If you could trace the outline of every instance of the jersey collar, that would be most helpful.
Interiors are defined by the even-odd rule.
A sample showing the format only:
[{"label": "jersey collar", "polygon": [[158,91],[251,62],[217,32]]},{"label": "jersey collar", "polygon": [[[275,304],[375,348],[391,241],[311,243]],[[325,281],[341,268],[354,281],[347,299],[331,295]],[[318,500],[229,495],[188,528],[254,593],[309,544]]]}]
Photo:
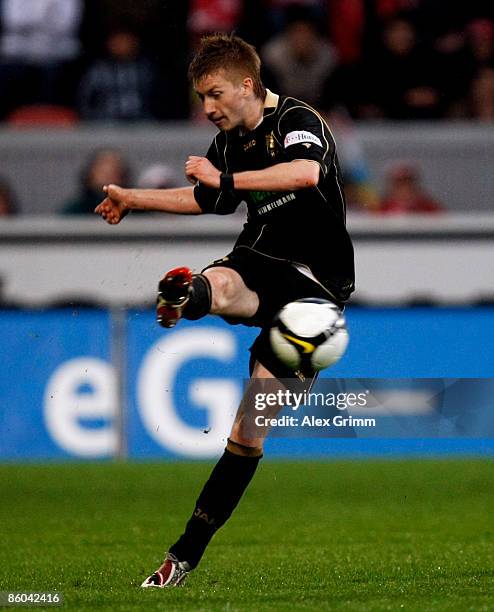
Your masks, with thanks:
[{"label": "jersey collar", "polygon": [[266,92],[266,97],[264,103],[264,111],[263,118],[267,117],[275,112],[277,108],[279,100],[279,95],[274,93],[267,89]]},{"label": "jersey collar", "polygon": [[238,132],[239,136],[244,137],[247,133],[251,133],[259,127],[262,123],[265,118],[271,115],[276,111],[279,100],[279,95],[272,92],[268,89],[266,89],[266,97],[265,97],[263,114],[261,118],[257,124],[253,129],[248,131],[244,131],[243,129],[239,128]]}]

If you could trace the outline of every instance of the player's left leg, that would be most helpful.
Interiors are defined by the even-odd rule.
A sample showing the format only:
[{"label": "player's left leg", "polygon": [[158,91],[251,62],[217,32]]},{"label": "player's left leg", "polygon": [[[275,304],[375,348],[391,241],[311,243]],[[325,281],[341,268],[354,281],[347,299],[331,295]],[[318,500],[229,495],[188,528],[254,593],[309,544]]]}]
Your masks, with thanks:
[{"label": "player's left leg", "polygon": [[[262,332],[251,347],[252,361],[252,377],[240,406],[224,453],[213,470],[196,503],[195,509],[181,537],[170,549],[162,566],[143,583],[143,587],[178,585],[190,570],[196,567],[213,535],[229,518],[253,476],[263,452],[263,443],[269,429],[255,426],[255,394],[267,387],[271,393],[286,386],[278,379],[289,378],[294,374],[276,359],[270,347],[269,332],[272,319],[283,304],[301,297],[316,295],[319,287],[287,262],[276,262],[260,254],[244,249],[235,251],[206,269],[202,275],[184,276],[180,270],[168,273],[190,288],[194,278],[197,284],[185,293],[179,285],[178,297],[183,299],[173,325],[179,317],[193,319],[211,312],[223,316],[231,322],[242,322],[262,327]],[[264,417],[274,417],[283,406],[273,406],[263,412]]]},{"label": "player's left leg", "polygon": [[[262,381],[269,381],[269,390],[286,388],[261,363],[255,362],[252,375],[237,413],[224,453],[216,465],[197,499],[193,513],[186,525],[185,531],[170,549],[161,567],[144,581],[143,587],[154,587],[175,586],[181,583],[188,572],[197,566],[214,534],[230,517],[255,473],[263,452],[263,443],[268,429],[260,429],[252,426],[256,414],[254,396],[259,390]],[[268,416],[275,416],[282,406],[272,406]]]}]

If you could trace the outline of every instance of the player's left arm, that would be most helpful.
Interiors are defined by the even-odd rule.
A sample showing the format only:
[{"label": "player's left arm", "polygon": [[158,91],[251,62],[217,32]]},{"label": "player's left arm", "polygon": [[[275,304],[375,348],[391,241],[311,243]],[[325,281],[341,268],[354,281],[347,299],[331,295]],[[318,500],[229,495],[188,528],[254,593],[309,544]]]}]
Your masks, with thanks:
[{"label": "player's left arm", "polygon": [[[313,187],[318,184],[320,168],[314,160],[298,159],[276,164],[270,167],[260,170],[239,172],[233,173],[234,190],[285,191],[290,191]],[[206,158],[190,156],[187,165],[187,173],[192,177],[208,187],[219,189],[221,172]]]}]

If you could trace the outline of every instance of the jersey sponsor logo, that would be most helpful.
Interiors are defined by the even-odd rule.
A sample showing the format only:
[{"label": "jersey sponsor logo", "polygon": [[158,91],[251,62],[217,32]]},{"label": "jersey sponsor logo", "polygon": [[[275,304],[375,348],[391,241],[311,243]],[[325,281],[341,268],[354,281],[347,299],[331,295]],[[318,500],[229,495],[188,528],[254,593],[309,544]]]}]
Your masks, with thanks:
[{"label": "jersey sponsor logo", "polygon": [[252,139],[252,140],[245,144],[244,145],[244,152],[246,152],[254,148],[256,144],[256,140],[254,139]]},{"label": "jersey sponsor logo", "polygon": [[321,141],[316,135],[306,131],[294,131],[287,134],[284,140],[284,148],[287,148],[292,145],[297,144],[311,143],[316,144],[321,147],[323,146]]}]

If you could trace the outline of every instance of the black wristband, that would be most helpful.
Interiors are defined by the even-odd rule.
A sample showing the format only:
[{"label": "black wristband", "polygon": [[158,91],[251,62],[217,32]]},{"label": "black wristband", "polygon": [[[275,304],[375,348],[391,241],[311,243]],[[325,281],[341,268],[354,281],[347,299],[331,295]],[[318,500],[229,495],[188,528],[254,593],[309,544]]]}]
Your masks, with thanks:
[{"label": "black wristband", "polygon": [[229,192],[234,191],[234,181],[233,174],[223,173],[220,176],[220,190],[225,192]]}]

